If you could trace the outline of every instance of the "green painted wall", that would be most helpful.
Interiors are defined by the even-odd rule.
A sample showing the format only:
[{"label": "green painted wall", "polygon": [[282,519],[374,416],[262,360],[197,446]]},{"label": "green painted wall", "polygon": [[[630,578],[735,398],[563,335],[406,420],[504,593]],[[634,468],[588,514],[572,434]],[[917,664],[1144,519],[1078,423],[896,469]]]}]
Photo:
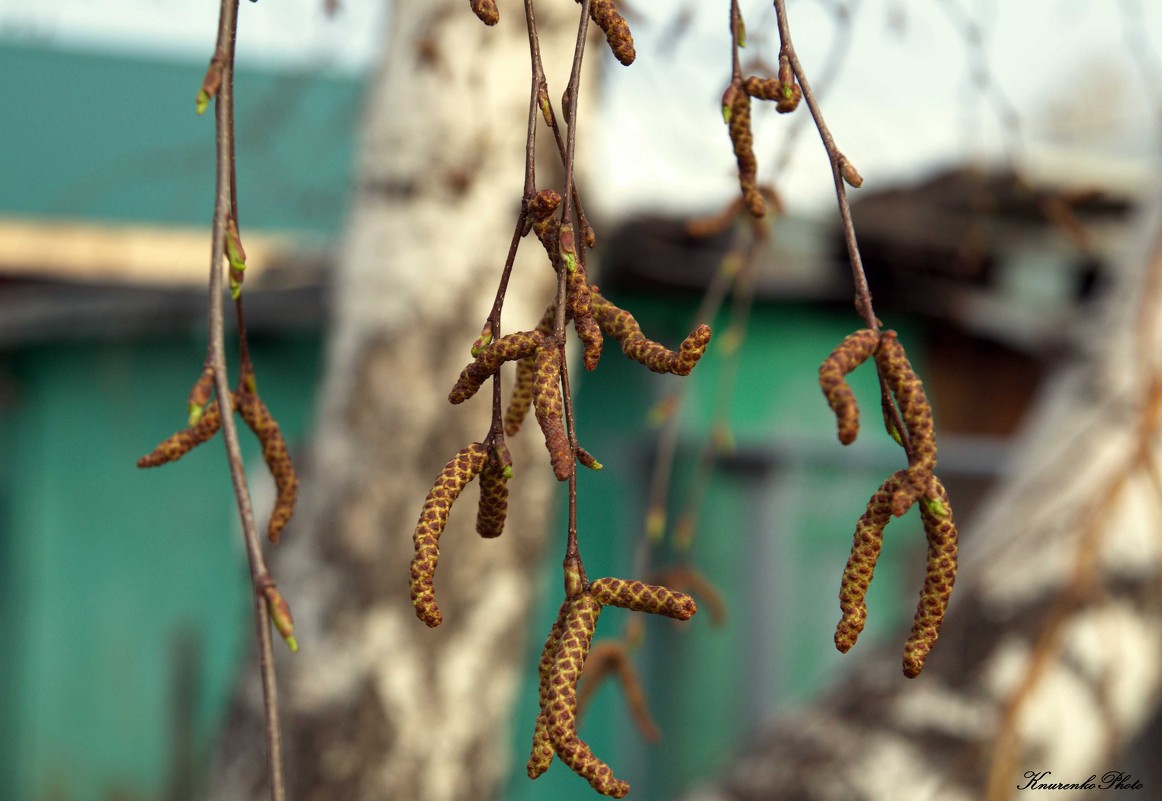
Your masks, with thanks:
[{"label": "green painted wall", "polygon": [[[214,172],[214,123],[212,113],[196,116],[194,99],[206,67],[206,62],[163,61],[8,43],[0,45],[0,141],[5,145],[0,164],[0,215],[100,219],[137,223],[208,224],[212,209]],[[236,73],[236,112],[238,184],[242,225],[289,230],[308,237],[335,236],[344,220],[353,184],[354,145],[364,83],[358,78],[304,72],[292,73],[257,69],[241,64]]]},{"label": "green painted wall", "polygon": [[[134,461],[183,423],[185,396],[205,352],[202,333],[189,336],[25,347],[7,360],[6,401],[0,433],[5,450],[0,532],[5,640],[0,722],[0,797],[32,801],[91,801],[164,797],[176,775],[190,769],[201,776],[240,666],[250,645],[247,577],[221,438],[203,445],[174,465],[139,471]],[[261,390],[294,448],[310,416],[319,359],[316,338],[257,338],[252,344]],[[264,466],[252,437],[244,437],[248,467],[258,482]]]}]

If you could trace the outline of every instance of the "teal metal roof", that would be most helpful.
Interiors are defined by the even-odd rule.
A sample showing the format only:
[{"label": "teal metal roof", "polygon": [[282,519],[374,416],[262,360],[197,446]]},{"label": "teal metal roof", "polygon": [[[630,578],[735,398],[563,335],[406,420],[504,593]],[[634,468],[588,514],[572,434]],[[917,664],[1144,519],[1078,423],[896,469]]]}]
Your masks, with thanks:
[{"label": "teal metal roof", "polygon": [[[204,224],[210,220],[213,199],[214,125],[212,112],[198,118],[193,104],[207,62],[171,61],[0,42],[0,215],[99,219],[180,224]],[[363,83],[359,77],[266,70],[241,65],[236,73],[236,111],[239,209],[243,226],[289,230],[311,237],[336,235],[342,223],[352,183],[355,132],[360,111]]]}]

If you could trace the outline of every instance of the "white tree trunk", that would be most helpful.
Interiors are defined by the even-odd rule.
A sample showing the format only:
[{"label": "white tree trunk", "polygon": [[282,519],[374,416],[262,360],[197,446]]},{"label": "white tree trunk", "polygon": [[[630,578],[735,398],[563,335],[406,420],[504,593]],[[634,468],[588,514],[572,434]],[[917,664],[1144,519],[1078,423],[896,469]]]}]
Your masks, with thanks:
[{"label": "white tree trunk", "polygon": [[[791,799],[798,801],[930,801],[999,801],[1019,796],[1017,788],[1031,781],[1082,783],[1095,773],[1099,786],[1105,771],[1128,770],[1122,749],[1156,711],[1162,687],[1162,476],[1156,419],[1162,403],[1160,360],[1162,309],[1162,218],[1157,209],[1142,226],[1145,236],[1122,266],[1103,318],[1076,320],[1081,356],[1050,383],[1020,446],[1020,457],[977,525],[963,534],[962,562],[949,619],[921,677],[911,682],[899,675],[899,636],[879,652],[854,654],[850,673],[810,708],[775,722],[717,784],[689,794],[688,801]],[[1076,797],[1069,790],[1052,793],[1054,798]]]},{"label": "white tree trunk", "polygon": [[[522,8],[503,3],[499,25],[486,29],[463,0],[395,1],[386,56],[372,86],[353,214],[335,285],[321,412],[303,482],[300,512],[275,554],[274,573],[296,616],[300,654],[279,657],[288,790],[292,799],[445,801],[489,799],[516,756],[508,752],[510,707],[523,664],[533,589],[555,483],[536,430],[513,439],[514,471],[508,525],[499,540],[483,540],[474,533],[476,488],[466,489],[443,536],[436,588],[445,623],[432,631],[417,619],[408,597],[408,567],[419,510],[436,474],[458,449],[487,435],[491,385],[463,406],[450,406],[446,399],[488,314],[520,207],[531,65]],[[259,687],[252,671],[238,698],[210,797],[217,799],[263,798],[266,784]],[[554,293],[555,279],[538,242],[525,240],[504,308],[504,331],[533,328]],[[572,3],[545,3],[538,10],[540,41],[553,97],[561,96],[572,55],[578,8]],[[552,188],[561,175],[553,138],[542,127],[538,143],[545,168],[538,188]]]}]

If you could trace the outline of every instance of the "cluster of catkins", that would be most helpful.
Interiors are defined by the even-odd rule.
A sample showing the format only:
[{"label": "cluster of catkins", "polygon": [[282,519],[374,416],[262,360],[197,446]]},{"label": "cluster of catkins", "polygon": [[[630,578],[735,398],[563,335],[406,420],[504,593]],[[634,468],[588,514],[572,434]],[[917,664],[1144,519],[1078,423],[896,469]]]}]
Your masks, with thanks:
[{"label": "cluster of catkins", "polygon": [[[920,381],[912,369],[895,332],[864,329],[849,335],[820,366],[819,379],[824,395],[836,416],[839,440],[846,446],[856,439],[859,429],[859,410],[845,376],[873,355],[880,378],[893,398],[906,431],[909,466],[892,474],[874,493],[857,524],[852,549],[842,579],[839,597],[842,616],[835,633],[836,648],[845,653],[854,645],[865,624],[867,615],[865,597],[881,550],[884,530],[890,519],[904,515],[918,500],[928,545],[926,575],[909,637],[904,648],[903,673],[911,679],[919,675],[939,633],[956,575],[958,547],[956,526],[946,491],[934,472],[937,454],[931,408]],[[885,408],[885,423],[892,437],[902,444],[904,440]]]},{"label": "cluster of catkins", "polygon": [[[298,480],[285,439],[276,421],[258,394],[252,369],[245,363],[238,386],[230,395],[230,407],[239,414],[261,443],[264,460],[276,484],[277,498],[268,523],[268,539],[276,544],[293,514],[298,490]],[[137,460],[140,468],[157,467],[177,460],[216,434],[223,422],[219,399],[210,400],[214,379],[213,369],[207,366],[191,390],[188,401],[189,427],[177,432],[157,445],[151,452]],[[272,582],[268,580],[262,591],[267,600],[273,622],[292,650],[297,649],[289,607]]]},{"label": "cluster of catkins", "polygon": [[753,149],[753,140],[750,105],[751,98],[774,101],[778,113],[788,113],[797,108],[802,96],[801,89],[795,80],[789,64],[785,57],[780,60],[779,77],[766,79],[752,76],[747,78],[736,77],[724,92],[722,100],[722,114],[728,128],[737,162],[740,187],[743,198],[751,214],[756,218],[763,217],[766,212],[766,203],[757,183],[757,162]]},{"label": "cluster of catkins", "polygon": [[[471,347],[475,359],[464,368],[448,396],[453,405],[469,400],[506,362],[517,361],[516,378],[504,418],[504,435],[517,434],[531,406],[535,412],[556,477],[563,481],[570,477],[575,461],[592,469],[601,469],[600,463],[582,447],[573,448],[564,427],[561,362],[564,357],[563,344],[554,333],[556,306],[551,304],[535,329],[493,338],[489,326]],[[613,304],[588,282],[583,261],[577,256],[572,225],[562,225],[552,214],[561,201],[558,192],[542,191],[528,204],[531,228],[545,246],[553,264],[566,272],[566,319],[571,319],[583,347],[585,367],[595,369],[606,335],[617,340],[626,356],[659,373],[688,375],[704,354],[711,337],[710,326],[699,324],[674,352],[645,337],[633,315]],[[507,508],[508,480],[512,475],[511,458],[502,436],[491,436],[489,443],[472,443],[460,451],[445,465],[425,501],[414,536],[415,554],[411,564],[411,596],[419,617],[431,627],[443,620],[434,598],[433,579],[439,555],[438,544],[452,504],[466,485],[479,475],[481,479],[481,497],[476,530],[481,536],[494,537],[501,533]]]},{"label": "cluster of catkins", "polygon": [[[508,504],[508,481],[512,476],[512,462],[503,436],[517,434],[531,406],[540,426],[555,475],[560,481],[569,479],[577,462],[596,470],[602,467],[587,451],[571,442],[565,428],[561,372],[564,347],[555,330],[557,308],[555,303],[548,308],[536,328],[495,338],[489,324],[471,347],[473,361],[466,366],[448,396],[454,405],[469,399],[508,362],[516,361],[516,378],[504,418],[503,432],[493,431],[485,442],[473,442],[461,450],[446,464],[424,502],[414,534],[414,554],[410,567],[410,594],[418,616],[427,626],[438,626],[443,618],[435,598],[433,582],[439,556],[439,542],[453,504],[470,481],[479,476],[481,488],[476,527],[479,535],[492,538],[502,533]],[[593,755],[576,733],[577,708],[576,680],[580,677],[601,606],[614,605],[686,620],[694,613],[695,605],[690,596],[660,586],[608,578],[587,582],[576,559],[566,562],[566,600],[546,644],[541,663],[541,713],[538,719],[528,775],[538,777],[556,755],[601,793],[621,798],[629,786],[613,777],[608,767]],[[700,325],[673,351],[645,337],[633,315],[610,302],[588,281],[583,258],[579,257],[573,226],[553,216],[562,199],[555,191],[541,191],[528,204],[528,228],[544,246],[552,265],[566,280],[565,316],[581,341],[586,369],[596,368],[606,336],[618,341],[624,354],[655,372],[688,375],[701,358],[711,338],[710,326]]]},{"label": "cluster of catkins", "polygon": [[536,779],[548,769],[555,755],[603,795],[620,798],[628,794],[629,784],[614,777],[608,765],[594,755],[588,745],[577,734],[578,699],[577,684],[584,668],[601,611],[604,606],[615,606],[685,621],[696,613],[696,604],[690,596],[661,586],[613,578],[602,578],[587,582],[577,559],[565,559],[565,598],[544,645],[539,664],[539,708],[527,770],[529,777]]}]

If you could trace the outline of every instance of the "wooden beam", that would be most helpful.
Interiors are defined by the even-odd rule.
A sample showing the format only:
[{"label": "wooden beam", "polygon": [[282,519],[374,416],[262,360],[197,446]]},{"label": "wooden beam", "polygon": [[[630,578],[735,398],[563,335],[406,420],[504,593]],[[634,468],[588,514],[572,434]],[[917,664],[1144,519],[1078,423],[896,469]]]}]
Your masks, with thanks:
[{"label": "wooden beam", "polygon": [[[169,286],[205,284],[208,275],[210,252],[209,228],[181,227],[68,220],[54,221],[23,218],[0,218],[0,276],[42,280],[71,280],[102,283],[127,283]],[[294,239],[287,234],[243,231],[243,242],[247,255],[247,277],[252,279],[290,254],[294,245]]]}]

